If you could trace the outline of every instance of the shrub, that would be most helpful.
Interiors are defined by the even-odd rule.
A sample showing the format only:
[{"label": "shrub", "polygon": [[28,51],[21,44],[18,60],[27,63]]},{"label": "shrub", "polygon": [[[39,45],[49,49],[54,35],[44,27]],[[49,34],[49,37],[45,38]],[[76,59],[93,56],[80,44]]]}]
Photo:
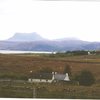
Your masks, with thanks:
[{"label": "shrub", "polygon": [[64,69],[63,74],[69,73],[68,74],[69,76],[73,75],[71,73],[71,66],[67,64]]},{"label": "shrub", "polygon": [[79,83],[80,85],[89,86],[95,83],[95,79],[92,73],[92,72],[85,70],[84,70],[80,72],[80,74],[75,76],[75,80],[79,81]]}]

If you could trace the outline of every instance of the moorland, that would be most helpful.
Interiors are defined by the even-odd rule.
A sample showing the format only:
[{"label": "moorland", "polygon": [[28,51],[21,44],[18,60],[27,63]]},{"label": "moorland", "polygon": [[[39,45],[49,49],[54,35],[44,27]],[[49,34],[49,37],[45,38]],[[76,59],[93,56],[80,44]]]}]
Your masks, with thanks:
[{"label": "moorland", "polygon": [[[47,54],[0,54],[0,97],[9,98],[7,97],[22,98],[33,98],[31,97],[40,98],[65,98],[70,99],[68,98],[74,99],[72,98],[81,99],[99,99],[100,97],[100,55],[76,55],[72,56],[68,55]],[[46,68],[48,69],[52,69],[52,71],[56,71],[58,73],[62,73],[66,65],[70,65],[71,67],[72,78],[82,70],[86,69],[92,72],[96,80],[94,84],[90,86],[83,86],[75,84],[61,83],[28,83],[28,79],[30,75],[30,71],[32,71],[34,73],[38,72],[42,69]],[[15,81],[17,80],[23,80],[21,81]]]}]

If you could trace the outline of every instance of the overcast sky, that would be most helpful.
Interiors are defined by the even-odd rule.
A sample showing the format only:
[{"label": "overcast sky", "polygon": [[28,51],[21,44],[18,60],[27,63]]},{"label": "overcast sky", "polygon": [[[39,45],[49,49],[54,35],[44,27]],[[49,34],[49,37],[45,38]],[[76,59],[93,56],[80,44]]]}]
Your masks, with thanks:
[{"label": "overcast sky", "polygon": [[100,41],[100,2],[94,2],[80,1],[82,2],[74,1],[43,1],[25,0],[0,0],[0,40],[3,40],[8,38],[12,36],[17,32],[26,32],[24,33],[36,32],[42,36],[49,39],[61,38],[68,37],[75,37],[83,40],[94,41]]}]

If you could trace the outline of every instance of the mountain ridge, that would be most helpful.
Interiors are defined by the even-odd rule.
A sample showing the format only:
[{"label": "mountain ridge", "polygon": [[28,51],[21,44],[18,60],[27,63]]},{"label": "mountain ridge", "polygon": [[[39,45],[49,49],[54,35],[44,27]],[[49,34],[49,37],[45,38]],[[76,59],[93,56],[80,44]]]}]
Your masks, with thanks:
[{"label": "mountain ridge", "polygon": [[29,34],[27,33],[28,34],[21,33],[17,33],[12,37],[7,40],[4,41],[0,41],[0,50],[22,50],[29,51],[27,50],[36,51],[65,51],[80,50],[99,50],[100,48],[100,42],[91,42],[85,41],[75,38],[63,38],[59,39],[49,40],[45,38],[44,38],[35,32]]},{"label": "mountain ridge", "polygon": [[8,41],[35,41],[46,40],[44,38],[35,32],[31,32],[33,33],[16,33],[10,38],[6,40]]}]

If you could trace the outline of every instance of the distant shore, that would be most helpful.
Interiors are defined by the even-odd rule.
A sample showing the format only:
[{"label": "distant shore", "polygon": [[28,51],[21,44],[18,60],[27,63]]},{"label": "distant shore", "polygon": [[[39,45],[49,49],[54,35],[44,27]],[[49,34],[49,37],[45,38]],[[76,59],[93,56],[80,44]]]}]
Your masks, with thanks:
[{"label": "distant shore", "polygon": [[55,54],[57,52],[53,52],[43,51],[21,51],[17,50],[19,51],[15,50],[0,50],[0,53],[3,54],[23,54],[32,53],[45,54]]}]

